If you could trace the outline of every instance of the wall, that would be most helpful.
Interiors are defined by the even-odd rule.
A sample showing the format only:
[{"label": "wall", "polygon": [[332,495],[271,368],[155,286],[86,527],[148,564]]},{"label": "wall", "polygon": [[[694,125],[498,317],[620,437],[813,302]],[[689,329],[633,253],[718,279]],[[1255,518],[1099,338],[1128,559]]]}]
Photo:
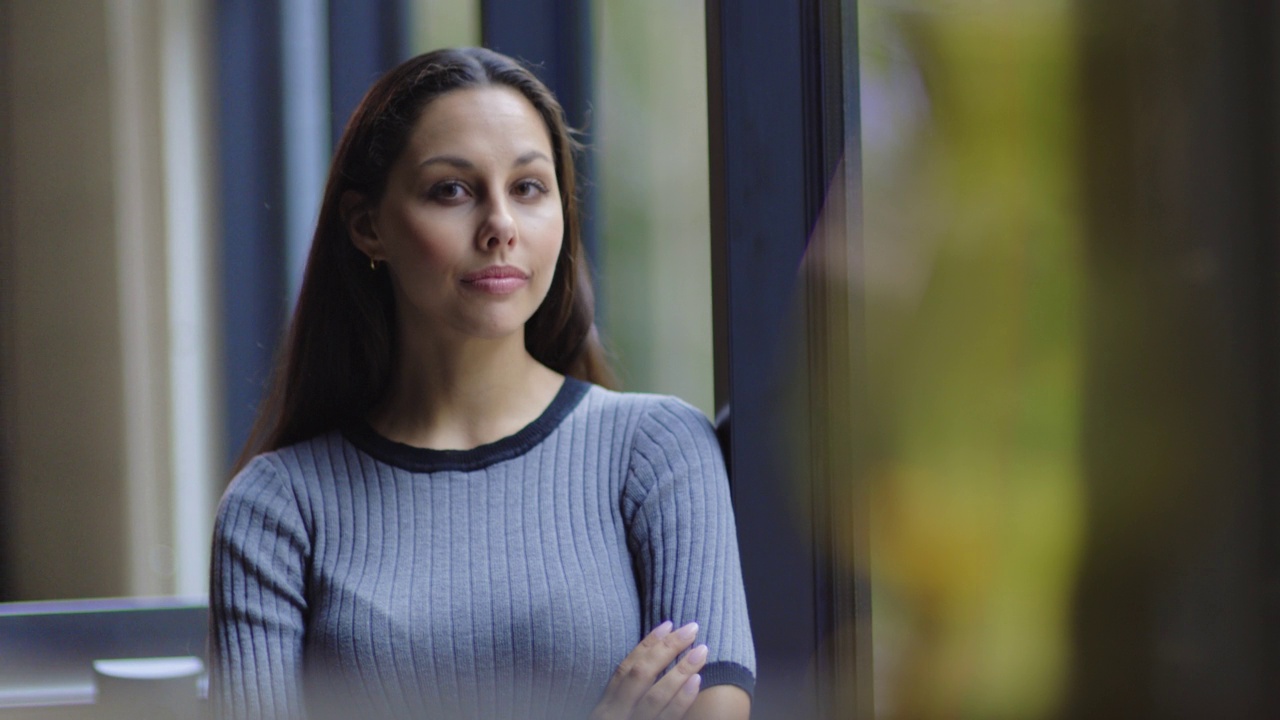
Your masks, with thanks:
[{"label": "wall", "polygon": [[205,245],[202,138],[198,106],[173,88],[200,88],[199,42],[174,37],[199,26],[195,3],[10,0],[4,4],[0,44],[6,87],[0,149],[3,165],[0,247],[5,269],[0,278],[0,404],[3,450],[5,600],[202,592],[211,500],[209,447],[217,442],[207,430],[213,394],[202,364],[209,343]]}]

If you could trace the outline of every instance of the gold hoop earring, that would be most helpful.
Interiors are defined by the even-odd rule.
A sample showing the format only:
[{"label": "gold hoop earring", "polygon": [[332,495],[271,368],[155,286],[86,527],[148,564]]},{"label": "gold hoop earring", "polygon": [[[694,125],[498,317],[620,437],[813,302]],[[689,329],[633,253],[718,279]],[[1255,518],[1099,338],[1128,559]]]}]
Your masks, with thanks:
[{"label": "gold hoop earring", "polygon": [[377,271],[377,260],[371,256],[369,259],[370,263],[370,267],[371,271]]}]

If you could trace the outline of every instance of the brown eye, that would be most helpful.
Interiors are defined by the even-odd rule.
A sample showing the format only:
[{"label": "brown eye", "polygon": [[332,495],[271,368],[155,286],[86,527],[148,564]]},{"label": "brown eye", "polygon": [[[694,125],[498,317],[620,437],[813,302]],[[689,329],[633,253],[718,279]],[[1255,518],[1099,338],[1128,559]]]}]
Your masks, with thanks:
[{"label": "brown eye", "polygon": [[447,180],[439,183],[432,187],[428,194],[431,199],[447,202],[462,200],[467,196],[466,188],[462,183],[455,180]]},{"label": "brown eye", "polygon": [[535,179],[526,179],[517,182],[513,188],[514,193],[517,197],[524,198],[534,198],[546,195],[548,191],[546,186],[541,182]]}]

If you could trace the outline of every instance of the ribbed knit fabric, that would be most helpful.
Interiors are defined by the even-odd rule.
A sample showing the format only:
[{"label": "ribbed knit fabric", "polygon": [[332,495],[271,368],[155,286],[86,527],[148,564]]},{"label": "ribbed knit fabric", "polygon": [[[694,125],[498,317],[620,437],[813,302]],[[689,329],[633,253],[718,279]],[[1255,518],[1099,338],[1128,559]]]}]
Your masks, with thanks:
[{"label": "ribbed knit fabric", "polygon": [[649,629],[666,620],[700,623],[699,641],[710,646],[703,687],[726,682],[753,689],[755,662],[724,465],[710,425],[698,411],[673,397],[616,393],[569,379],[543,415],[515,435],[470,451],[423,450],[388,441],[363,424],[257,457],[232,481],[219,509],[214,538],[211,599],[211,697],[219,718],[583,717],[600,697],[614,669]]}]

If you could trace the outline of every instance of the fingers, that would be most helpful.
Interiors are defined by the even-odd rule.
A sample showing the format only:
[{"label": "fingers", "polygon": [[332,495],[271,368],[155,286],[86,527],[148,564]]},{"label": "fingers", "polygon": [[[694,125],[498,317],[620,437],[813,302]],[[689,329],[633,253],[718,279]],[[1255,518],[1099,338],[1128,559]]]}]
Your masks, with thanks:
[{"label": "fingers", "polygon": [[670,622],[666,622],[649,634],[619,665],[606,691],[606,696],[612,695],[616,700],[617,704],[629,710],[653,684],[663,670],[675,660],[677,656],[693,642],[698,628],[696,623],[690,623],[672,632]]},{"label": "fingers", "polygon": [[658,680],[648,692],[644,694],[638,702],[633,718],[637,720],[666,720],[670,718],[676,720],[682,717],[696,699],[701,680],[699,672],[705,664],[708,656],[708,649],[706,645],[699,645],[691,650],[669,671]]},{"label": "fingers", "polygon": [[[692,672],[678,669],[687,666],[683,660],[672,672],[679,671],[680,679],[662,686],[661,692],[666,698],[659,704],[659,697],[646,698],[646,694],[655,689],[655,683],[663,671],[692,644],[699,628],[695,622],[672,631],[672,623],[668,621],[661,624],[645,637],[619,665],[609,683],[592,718],[630,718],[643,697],[650,713],[644,717],[656,717],[665,707],[687,679],[700,668],[700,663]],[[705,651],[702,656],[705,664]]]},{"label": "fingers", "polygon": [[697,698],[701,682],[700,674],[694,674],[683,683],[676,694],[655,720],[681,720]]}]

